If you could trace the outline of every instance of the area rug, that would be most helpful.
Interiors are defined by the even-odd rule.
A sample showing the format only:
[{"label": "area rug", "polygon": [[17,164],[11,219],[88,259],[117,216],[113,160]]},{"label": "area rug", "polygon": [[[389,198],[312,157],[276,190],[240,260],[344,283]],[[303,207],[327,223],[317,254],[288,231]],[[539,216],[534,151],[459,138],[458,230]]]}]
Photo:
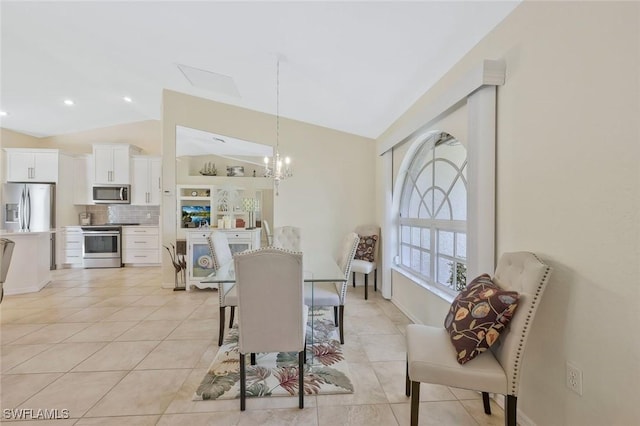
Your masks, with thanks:
[{"label": "area rug", "polygon": [[[307,345],[307,363],[304,367],[304,390],[306,395],[350,393],[354,390],[347,364],[339,340],[338,332],[333,322],[333,309],[329,307],[318,307],[310,310],[307,328],[307,342],[311,342],[313,332],[313,343]],[[248,354],[245,363],[246,367],[247,397],[291,396],[298,394],[298,364],[297,353],[256,353],[256,366],[251,366]],[[206,374],[194,395],[193,400],[214,400],[239,398],[239,376],[238,329],[236,324],[228,334]]]}]

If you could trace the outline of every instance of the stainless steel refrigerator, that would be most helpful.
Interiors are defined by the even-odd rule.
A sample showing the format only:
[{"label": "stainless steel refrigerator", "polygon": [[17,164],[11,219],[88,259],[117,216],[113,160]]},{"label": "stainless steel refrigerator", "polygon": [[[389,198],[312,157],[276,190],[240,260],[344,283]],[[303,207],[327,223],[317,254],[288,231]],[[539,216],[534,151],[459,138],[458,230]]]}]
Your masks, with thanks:
[{"label": "stainless steel refrigerator", "polygon": [[[55,184],[12,183],[8,183],[3,186],[3,198],[2,202],[3,218],[3,228],[10,232],[26,232],[47,231],[55,227]],[[55,233],[51,233],[50,269],[55,269]]]}]

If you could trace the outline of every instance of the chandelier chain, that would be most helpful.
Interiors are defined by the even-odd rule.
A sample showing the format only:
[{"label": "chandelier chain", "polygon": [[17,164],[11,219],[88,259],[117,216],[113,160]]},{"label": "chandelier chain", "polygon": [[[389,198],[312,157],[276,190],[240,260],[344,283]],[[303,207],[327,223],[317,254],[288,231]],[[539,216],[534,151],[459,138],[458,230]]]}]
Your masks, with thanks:
[{"label": "chandelier chain", "polygon": [[276,90],[276,120],[277,124],[276,133],[276,153],[279,153],[279,127],[279,88],[280,62],[279,57],[277,61]]}]

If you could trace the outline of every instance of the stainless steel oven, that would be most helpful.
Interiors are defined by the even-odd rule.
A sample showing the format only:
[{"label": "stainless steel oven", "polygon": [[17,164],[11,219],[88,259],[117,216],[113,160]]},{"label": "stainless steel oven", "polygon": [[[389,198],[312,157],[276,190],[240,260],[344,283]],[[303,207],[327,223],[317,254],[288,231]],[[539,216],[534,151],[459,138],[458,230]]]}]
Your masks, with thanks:
[{"label": "stainless steel oven", "polygon": [[109,268],[122,267],[121,246],[121,227],[117,226],[81,226],[83,233],[83,241],[82,248],[83,266],[86,268]]}]

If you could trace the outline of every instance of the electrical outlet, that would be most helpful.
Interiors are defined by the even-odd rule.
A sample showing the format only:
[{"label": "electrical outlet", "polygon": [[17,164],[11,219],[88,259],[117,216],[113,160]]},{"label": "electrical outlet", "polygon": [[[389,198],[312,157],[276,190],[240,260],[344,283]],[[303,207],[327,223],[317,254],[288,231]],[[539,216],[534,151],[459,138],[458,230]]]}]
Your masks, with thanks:
[{"label": "electrical outlet", "polygon": [[582,397],[582,372],[580,369],[568,362],[566,362],[566,385],[569,389],[573,391]]},{"label": "electrical outlet", "polygon": [[150,219],[151,217],[151,213],[147,213],[146,216],[147,219]]}]

